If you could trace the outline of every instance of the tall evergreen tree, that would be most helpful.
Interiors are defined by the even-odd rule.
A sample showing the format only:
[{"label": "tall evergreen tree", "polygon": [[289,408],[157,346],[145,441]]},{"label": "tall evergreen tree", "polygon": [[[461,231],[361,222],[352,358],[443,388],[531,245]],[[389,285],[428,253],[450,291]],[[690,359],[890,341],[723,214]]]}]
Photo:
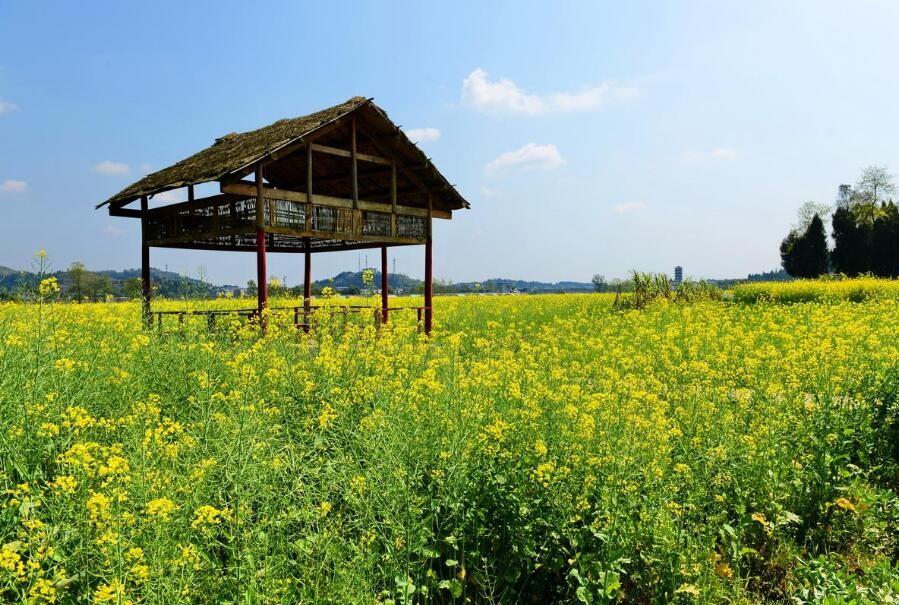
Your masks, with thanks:
[{"label": "tall evergreen tree", "polygon": [[809,224],[805,233],[802,237],[802,261],[803,265],[801,269],[805,277],[817,277],[828,273],[829,260],[825,228],[821,217],[816,213]]},{"label": "tall evergreen tree", "polygon": [[791,230],[782,242],[780,246],[780,253],[782,265],[785,271],[792,277],[797,277],[797,270],[796,253],[797,243],[800,237],[796,230]]},{"label": "tall evergreen tree", "polygon": [[877,275],[883,277],[899,277],[899,209],[892,200],[887,203],[883,203],[873,225],[871,235],[871,270]]},{"label": "tall evergreen tree", "polygon": [[858,223],[855,215],[848,205],[841,204],[834,213],[832,219],[832,236],[834,240],[834,249],[831,255],[833,268],[836,272],[843,273],[849,276],[855,276],[870,270],[870,234],[867,227]]},{"label": "tall evergreen tree", "polygon": [[791,276],[804,278],[815,278],[828,272],[828,254],[826,238],[823,222],[817,212],[813,217],[804,233],[800,234],[793,229],[781,245],[781,257],[784,268]]}]

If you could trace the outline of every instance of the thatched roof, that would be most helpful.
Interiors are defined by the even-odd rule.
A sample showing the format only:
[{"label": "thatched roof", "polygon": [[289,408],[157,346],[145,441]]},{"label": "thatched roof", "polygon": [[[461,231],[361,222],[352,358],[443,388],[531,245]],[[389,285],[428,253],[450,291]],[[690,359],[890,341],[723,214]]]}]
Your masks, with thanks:
[{"label": "thatched roof", "polygon": [[305,116],[281,120],[259,129],[242,133],[232,133],[219,138],[209,147],[173,165],[148,175],[97,206],[98,208],[108,204],[114,207],[120,207],[146,195],[151,196],[165,191],[227,178],[241,177],[249,173],[257,162],[278,151],[355,112],[364,113],[367,120],[375,120],[380,132],[394,131],[391,145],[399,161],[411,162],[425,168],[421,178],[438,194],[434,205],[448,209],[468,208],[468,204],[440,173],[418,147],[414,145],[396,125],[391,122],[384,111],[367,98],[356,96],[342,103]]}]

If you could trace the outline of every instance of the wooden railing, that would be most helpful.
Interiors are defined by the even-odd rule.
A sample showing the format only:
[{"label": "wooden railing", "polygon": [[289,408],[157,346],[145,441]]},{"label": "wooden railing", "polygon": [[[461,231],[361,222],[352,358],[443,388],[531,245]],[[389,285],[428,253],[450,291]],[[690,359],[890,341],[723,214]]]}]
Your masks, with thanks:
[{"label": "wooden railing", "polygon": [[[313,324],[312,319],[314,314],[326,309],[333,313],[342,315],[345,319],[352,314],[362,314],[368,311],[372,312],[375,324],[379,326],[382,322],[383,308],[364,305],[311,305],[307,307],[301,305],[289,307],[270,307],[271,314],[286,316],[292,313],[292,327],[309,332]],[[208,331],[216,330],[219,317],[238,317],[250,321],[258,321],[259,311],[255,308],[225,310],[174,310],[152,311],[157,329],[161,333],[164,327],[163,318],[167,316],[177,318],[179,332],[184,329],[186,317],[205,317]],[[421,332],[423,313],[428,308],[422,305],[412,307],[387,307],[387,312],[404,311],[416,311],[418,328]]]},{"label": "wooden railing", "polygon": [[[324,196],[316,196],[322,203],[311,203],[274,196],[265,198],[263,212],[264,227],[267,232],[298,237],[391,243],[423,243],[428,239],[428,213],[416,208],[399,206],[396,213],[377,209],[349,207]],[[148,244],[160,246],[198,241],[215,241],[225,237],[256,233],[256,197],[240,197],[233,194],[222,194],[150,210],[146,223]]]}]

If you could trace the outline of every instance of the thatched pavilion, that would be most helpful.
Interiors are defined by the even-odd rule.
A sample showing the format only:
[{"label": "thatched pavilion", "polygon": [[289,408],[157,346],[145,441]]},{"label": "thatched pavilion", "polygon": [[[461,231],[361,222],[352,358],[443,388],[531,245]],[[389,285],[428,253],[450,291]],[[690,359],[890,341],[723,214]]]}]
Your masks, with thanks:
[{"label": "thatched pavilion", "polygon": [[[432,219],[451,219],[453,211],[470,206],[424,154],[370,99],[355,96],[346,102],[302,117],[280,120],[259,130],[223,135],[209,147],[173,165],[150,174],[96,207],[108,206],[109,215],[141,219],[142,242],[142,278],[145,321],[151,322],[150,247],[232,251],[255,251],[257,259],[258,317],[267,306],[266,252],[304,253],[304,325],[308,328],[311,293],[311,254],[315,252],[381,248],[382,300],[381,321],[388,320],[387,246],[425,245],[424,330],[430,333],[432,320]],[[187,187],[187,200],[149,209],[148,200],[158,193]],[[220,194],[195,199],[194,185],[218,181]],[[126,207],[139,199],[140,208]]]}]

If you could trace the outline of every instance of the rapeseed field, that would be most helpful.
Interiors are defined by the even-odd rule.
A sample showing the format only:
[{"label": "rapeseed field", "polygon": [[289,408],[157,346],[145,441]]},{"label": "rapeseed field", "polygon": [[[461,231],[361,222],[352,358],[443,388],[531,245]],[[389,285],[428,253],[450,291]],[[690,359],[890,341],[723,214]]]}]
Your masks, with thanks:
[{"label": "rapeseed field", "polygon": [[[0,599],[34,603],[440,603],[895,602],[899,597],[899,474],[899,299],[887,297],[790,304],[729,302],[653,303],[641,310],[616,310],[609,295],[437,298],[433,337],[418,333],[414,311],[394,311],[389,325],[376,330],[371,314],[342,316],[334,299],[308,335],[289,326],[292,315],[272,314],[267,337],[238,316],[220,318],[212,332],[201,317],[165,318],[162,331],[141,329],[139,303],[65,304],[53,302],[54,285],[47,283],[32,304],[0,303]],[[158,309],[248,307],[246,301],[164,301]]]}]

